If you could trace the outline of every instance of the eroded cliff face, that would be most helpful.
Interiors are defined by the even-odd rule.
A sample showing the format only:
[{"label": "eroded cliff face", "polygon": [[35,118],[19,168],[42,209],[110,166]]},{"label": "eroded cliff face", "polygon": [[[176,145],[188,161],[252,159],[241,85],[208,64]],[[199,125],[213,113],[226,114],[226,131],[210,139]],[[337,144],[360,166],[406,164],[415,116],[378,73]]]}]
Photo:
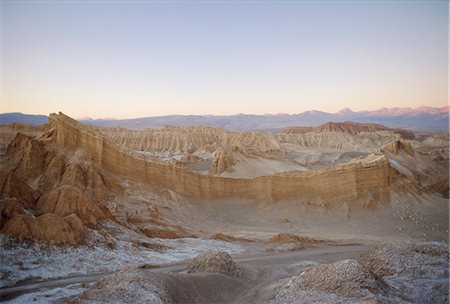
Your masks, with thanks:
[{"label": "eroded cliff face", "polygon": [[402,138],[407,139],[413,139],[415,138],[414,134],[410,131],[402,129],[396,129],[388,128],[382,125],[377,124],[365,123],[361,123],[355,122],[348,121],[344,122],[328,122],[324,124],[320,125],[316,127],[289,127],[284,129],[282,133],[293,134],[302,134],[310,132],[316,133],[333,132],[347,133],[352,135],[356,135],[361,133],[370,132],[376,132],[385,131],[394,133],[399,134]]},{"label": "eroded cliff face", "polygon": [[197,126],[189,126],[185,127],[168,127],[156,129],[137,130],[133,130],[121,128],[95,128],[106,137],[121,145],[137,151],[141,151],[181,153],[191,153],[202,147],[217,142],[224,130],[207,127]]},{"label": "eroded cliff face", "polygon": [[184,196],[199,199],[219,199],[237,197],[268,201],[275,201],[292,198],[313,198],[320,197],[324,199],[337,198],[354,199],[369,192],[374,191],[388,187],[390,183],[391,168],[386,158],[381,156],[373,160],[354,163],[316,172],[306,172],[283,173],[249,179],[202,175],[178,166],[174,164],[156,160],[136,153],[112,141],[93,128],[83,125],[61,113],[49,115],[49,124],[54,130],[56,143],[63,147],[81,148],[87,151],[92,157],[94,162],[113,173],[172,190]]},{"label": "eroded cliff face", "polygon": [[50,129],[35,136],[30,136],[18,132],[8,145],[5,154],[0,156],[0,231],[5,234],[20,239],[31,240],[62,245],[76,245],[84,243],[86,237],[85,228],[99,229],[99,222],[107,219],[115,221],[114,217],[104,205],[108,200],[113,198],[115,192],[119,192],[121,188],[109,175],[91,162],[81,149],[62,149],[52,142],[55,135],[55,131]]},{"label": "eroded cliff face", "polygon": [[192,153],[198,150],[208,150],[212,152],[219,148],[228,149],[238,147],[258,155],[275,153],[283,150],[283,145],[293,145],[300,147],[314,149],[328,148],[344,150],[371,152],[377,151],[382,146],[402,137],[413,138],[413,134],[402,136],[409,131],[402,132],[376,125],[376,128],[366,124],[340,123],[330,123],[317,127],[302,127],[286,129],[284,133],[260,132],[234,132],[202,126],[170,127],[141,130],[132,130],[120,128],[94,128],[107,138],[122,146],[133,150],[154,153],[181,154]]}]

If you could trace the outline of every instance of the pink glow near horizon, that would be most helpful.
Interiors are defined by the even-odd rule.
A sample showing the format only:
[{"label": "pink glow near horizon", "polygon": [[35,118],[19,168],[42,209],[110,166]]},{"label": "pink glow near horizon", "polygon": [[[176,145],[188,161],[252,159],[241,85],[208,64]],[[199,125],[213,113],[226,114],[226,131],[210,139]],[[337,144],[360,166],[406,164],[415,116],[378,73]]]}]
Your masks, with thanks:
[{"label": "pink glow near horizon", "polygon": [[58,3],[8,2],[1,2],[2,51],[1,112],[19,112],[39,114],[61,111],[73,117],[126,118],[175,114],[199,114],[232,115],[238,113],[264,114],[287,113],[292,114],[312,110],[334,113],[345,107],[357,111],[396,107],[448,106],[448,1],[414,2],[340,2],[328,3],[300,2],[168,3],[147,2],[139,3]]}]

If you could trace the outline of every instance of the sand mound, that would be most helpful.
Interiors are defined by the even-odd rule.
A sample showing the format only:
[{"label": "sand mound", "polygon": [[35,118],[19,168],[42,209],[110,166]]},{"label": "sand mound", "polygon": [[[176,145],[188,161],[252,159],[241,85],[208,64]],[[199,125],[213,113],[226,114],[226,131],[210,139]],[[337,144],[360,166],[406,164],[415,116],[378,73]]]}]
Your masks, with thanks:
[{"label": "sand mound", "polygon": [[1,231],[7,235],[26,240],[40,241],[52,244],[61,245],[79,245],[84,243],[85,238],[84,227],[80,219],[74,214],[68,216],[64,218],[55,214],[45,214],[35,218],[29,217],[27,215],[19,214],[14,214],[12,218],[4,225]]},{"label": "sand mound", "polygon": [[319,265],[304,272],[300,277],[301,285],[303,288],[330,293],[349,298],[362,297],[369,295],[373,291],[380,290],[375,280],[369,272],[360,264],[354,260],[343,260],[335,263],[324,265]]},{"label": "sand mound", "polygon": [[134,304],[141,303],[155,304],[184,303],[229,303],[234,292],[243,292],[242,285],[240,281],[234,278],[214,273],[190,274],[182,273],[152,272],[152,266],[139,268],[128,267],[105,277],[80,295],[74,298],[66,300],[65,303],[128,303]]},{"label": "sand mound", "polygon": [[158,274],[145,271],[140,271],[131,267],[127,267],[116,273],[106,276],[98,282],[91,288],[75,298],[69,300],[64,303],[129,303],[134,304],[138,303],[157,304],[163,304],[173,303],[168,291],[168,287],[163,279]]},{"label": "sand mound", "polygon": [[370,249],[361,255],[361,263],[375,275],[382,278],[389,285],[389,297],[393,299],[401,299],[409,303],[448,303],[449,297],[449,275],[448,271],[449,267],[449,261],[448,244],[436,242],[422,242],[405,241],[398,243],[390,243],[377,246]]},{"label": "sand mound", "polygon": [[38,214],[53,213],[62,216],[66,216],[72,214],[76,214],[81,219],[84,224],[91,227],[95,227],[99,220],[113,217],[106,208],[98,205],[77,188],[70,186],[62,186],[47,193],[40,197],[37,203],[37,210]]},{"label": "sand mound", "polygon": [[237,267],[232,258],[228,253],[219,251],[208,251],[202,254],[201,254],[194,259],[186,268],[188,273],[205,272],[220,273],[229,276],[234,277],[238,277],[242,275],[241,269]]},{"label": "sand mound", "polygon": [[354,260],[344,260],[330,264],[314,266],[299,275],[294,277],[281,287],[278,292],[273,303],[360,303],[369,298],[374,299],[374,292],[379,292],[379,287],[374,277],[364,267]]},{"label": "sand mound", "polygon": [[373,247],[362,254],[360,259],[362,264],[375,274],[381,276],[397,275],[410,276],[429,276],[440,277],[448,275],[448,260],[449,256],[447,244],[435,242],[421,242],[405,241],[398,243],[388,243]]}]

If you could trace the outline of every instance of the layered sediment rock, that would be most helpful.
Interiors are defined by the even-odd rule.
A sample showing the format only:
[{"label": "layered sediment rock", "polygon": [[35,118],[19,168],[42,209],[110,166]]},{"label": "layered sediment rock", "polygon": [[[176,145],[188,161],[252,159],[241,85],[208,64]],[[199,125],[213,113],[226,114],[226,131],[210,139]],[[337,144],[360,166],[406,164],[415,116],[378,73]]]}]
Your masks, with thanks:
[{"label": "layered sediment rock", "polygon": [[[106,174],[99,168],[94,165],[85,152],[79,149],[67,150],[60,150],[56,149],[46,140],[31,137],[21,133],[18,133],[8,146],[7,152],[1,159],[2,172],[15,175],[15,179],[7,178],[2,184],[4,188],[12,182],[19,180],[33,189],[38,191],[45,192],[49,191],[63,185],[70,185],[78,188],[86,192],[90,198],[99,202],[107,200],[111,195],[114,190],[120,190],[120,187]],[[50,132],[50,139],[53,137],[52,130]],[[4,177],[0,177],[0,181],[3,181]]]},{"label": "layered sediment rock", "polygon": [[14,199],[19,201],[25,206],[29,208],[34,208],[37,201],[39,195],[24,182],[18,178],[11,172],[0,171],[0,199]]},{"label": "layered sediment rock", "polygon": [[52,214],[48,213],[35,218],[22,214],[16,214],[3,226],[1,231],[7,235],[27,240],[39,241],[61,245],[79,245],[84,243],[85,237],[84,227],[79,218],[73,214],[66,217],[62,217],[56,214]]},{"label": "layered sediment rock", "polygon": [[397,134],[401,135],[402,138],[407,139],[413,139],[415,138],[414,134],[410,131],[402,129],[396,129],[388,128],[380,124],[362,123],[347,121],[345,122],[328,122],[324,124],[320,125],[316,127],[289,127],[284,129],[282,133],[293,134],[303,134],[309,132],[319,133],[326,132],[338,132],[347,133],[353,135],[359,134],[363,132],[369,132],[390,131]]},{"label": "layered sediment rock", "polygon": [[115,173],[175,191],[184,196],[201,199],[217,199],[233,197],[239,197],[269,201],[300,197],[345,198],[356,198],[361,194],[388,187],[391,169],[386,158],[381,158],[376,162],[359,163],[311,173],[287,173],[248,179],[201,175],[169,163],[159,161],[134,153],[130,150],[121,146],[106,138],[99,132],[92,128],[81,124],[61,113],[49,115],[49,125],[54,128],[56,133],[56,143],[64,147],[75,147],[85,149],[92,157],[94,162]]},{"label": "layered sediment rock", "polygon": [[115,184],[78,149],[61,149],[51,142],[55,130],[47,130],[47,132],[38,137],[29,136],[18,132],[9,144],[5,154],[0,157],[0,224],[1,232],[10,236],[26,240],[39,241],[61,245],[75,245],[83,243],[85,238],[84,227],[96,228],[99,221],[105,219],[114,219],[108,209],[103,205],[115,189]]},{"label": "layered sediment rock", "polygon": [[213,159],[210,167],[209,174],[220,174],[232,167],[236,162],[233,156],[233,155],[232,151],[223,149],[224,148],[218,148],[213,154]]},{"label": "layered sediment rock", "polygon": [[172,152],[191,153],[204,146],[216,142],[224,131],[219,129],[201,126],[188,126],[184,127],[168,127],[155,129],[137,130],[132,130],[120,128],[97,128],[104,136],[121,145],[137,151],[168,152]]},{"label": "layered sediment rock", "polygon": [[96,204],[77,188],[70,186],[62,186],[45,194],[39,198],[36,208],[38,214],[53,213],[62,216],[67,216],[71,214],[76,214],[86,226],[95,227],[98,223],[98,221],[104,219],[112,217],[108,210]]}]

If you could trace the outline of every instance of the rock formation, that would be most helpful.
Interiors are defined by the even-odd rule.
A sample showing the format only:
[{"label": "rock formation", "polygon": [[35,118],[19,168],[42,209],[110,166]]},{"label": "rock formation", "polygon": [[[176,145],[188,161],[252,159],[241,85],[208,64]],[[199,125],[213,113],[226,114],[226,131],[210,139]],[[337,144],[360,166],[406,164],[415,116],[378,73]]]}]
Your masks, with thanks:
[{"label": "rock formation", "polygon": [[113,217],[106,208],[96,204],[77,188],[72,186],[62,186],[48,192],[40,197],[37,203],[36,210],[38,215],[49,213],[56,214],[62,216],[67,216],[73,214],[77,215],[85,225],[92,227],[96,227],[99,220]]},{"label": "rock formation", "polygon": [[32,189],[24,182],[18,178],[11,172],[0,171],[0,199],[14,199],[22,203],[25,207],[33,209],[36,203],[39,196],[37,192]]},{"label": "rock formation", "polygon": [[112,190],[119,189],[109,177],[89,161],[79,150],[71,151],[65,151],[51,143],[53,130],[42,130],[38,137],[29,136],[19,132],[8,145],[6,152],[0,159],[1,168],[0,173],[0,190],[1,230],[4,234],[26,240],[34,240],[61,245],[77,245],[85,242],[85,227],[96,228],[99,221],[106,219],[113,219],[112,215],[102,204],[113,195]]},{"label": "rock formation", "polygon": [[136,130],[132,130],[120,128],[97,128],[104,136],[112,140],[122,146],[124,146],[136,151],[167,152],[191,153],[204,146],[216,142],[224,130],[201,126],[187,126],[185,127],[169,127],[154,129]]},{"label": "rock formation", "polygon": [[94,162],[113,173],[117,174],[175,191],[187,197],[206,199],[216,199],[234,197],[243,197],[268,201],[276,201],[281,199],[308,196],[312,197],[333,198],[355,198],[362,194],[389,186],[390,168],[386,158],[375,162],[354,164],[312,173],[290,173],[259,177],[251,179],[228,178],[213,176],[204,176],[174,165],[142,156],[122,147],[105,137],[93,128],[82,125],[60,113],[61,114],[50,114],[49,123],[56,133],[56,143],[63,147],[81,148],[85,150],[91,155]]},{"label": "rock formation", "polygon": [[52,244],[61,245],[79,245],[85,242],[84,227],[79,218],[74,214],[64,217],[54,214],[48,213],[34,218],[26,215],[16,213],[2,228],[2,232],[11,236],[26,240],[40,241]]},{"label": "rock formation", "polygon": [[210,174],[214,175],[215,174],[220,174],[227,170],[228,170],[235,164],[235,160],[233,157],[233,152],[229,150],[226,150],[220,147],[212,154],[213,158],[210,168],[209,173]]},{"label": "rock formation", "polygon": [[[49,214],[63,225],[68,224],[67,217],[74,215],[81,221],[82,227],[97,229],[99,222],[106,219],[115,220],[139,233],[152,237],[177,238],[196,234],[185,230],[178,223],[177,215],[167,222],[165,216],[172,214],[169,207],[163,216],[156,209],[157,217],[144,208],[117,207],[117,195],[131,203],[141,199],[137,197],[128,199],[123,191],[129,191],[129,183],[146,184],[151,188],[190,200],[216,200],[236,198],[265,203],[294,200],[304,207],[304,213],[318,209],[324,216],[342,207],[347,218],[352,210],[371,210],[389,201],[390,191],[406,187],[420,193],[426,191],[448,196],[448,173],[442,164],[448,164],[448,160],[440,149],[431,152],[422,150],[416,152],[409,141],[401,140],[399,135],[385,130],[370,132],[366,130],[343,132],[332,131],[320,133],[288,134],[253,132],[229,132],[206,127],[166,128],[162,130],[131,131],[120,129],[114,130],[105,128],[99,129],[83,125],[61,113],[50,115],[48,126],[38,138],[19,133],[9,144],[5,154],[0,157],[0,201],[2,213],[2,232],[30,239],[37,237],[42,240],[51,238],[11,227],[25,227],[27,223],[36,228],[43,223],[42,216]],[[272,174],[242,177],[227,175],[230,168],[236,169],[236,163],[250,167],[265,157],[261,163],[278,165],[286,160],[285,154],[289,152],[300,154],[305,151],[317,149],[347,151],[360,146],[370,146],[369,150],[379,149],[374,153],[359,152],[349,156],[345,162],[338,162],[343,153],[332,154],[331,165],[322,169],[311,169],[285,166],[286,171]],[[168,150],[184,151],[190,155],[197,152],[207,154],[214,151],[209,174],[192,171],[181,162],[163,161],[132,150],[131,147],[163,151],[164,145],[169,145]],[[72,221],[77,230],[82,231],[76,220]],[[68,243],[79,242],[68,236]],[[128,132],[133,134],[132,139],[126,140]],[[381,143],[389,144],[380,150]],[[114,216],[105,206],[110,206]]]},{"label": "rock formation", "polygon": [[7,148],[9,143],[14,139],[19,132],[28,136],[36,137],[42,135],[45,131],[47,126],[37,126],[17,124],[11,124],[9,125],[0,125],[0,151],[4,152]]},{"label": "rock formation", "polygon": [[318,133],[329,132],[338,132],[347,133],[352,135],[356,135],[363,132],[368,132],[389,131],[401,135],[402,138],[407,139],[413,139],[415,138],[414,134],[410,131],[402,129],[392,129],[378,124],[362,123],[347,121],[345,122],[328,122],[324,124],[320,125],[316,127],[291,127],[283,129],[283,133],[292,134],[302,134],[310,132]]}]

